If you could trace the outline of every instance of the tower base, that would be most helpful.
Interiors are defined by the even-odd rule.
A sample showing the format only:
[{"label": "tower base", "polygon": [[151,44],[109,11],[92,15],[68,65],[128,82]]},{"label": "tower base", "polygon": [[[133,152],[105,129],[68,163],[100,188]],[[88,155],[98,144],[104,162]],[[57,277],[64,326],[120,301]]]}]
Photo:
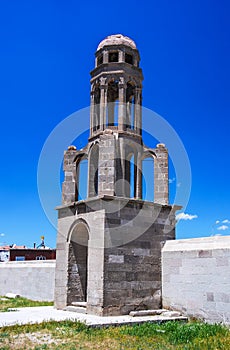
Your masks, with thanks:
[{"label": "tower base", "polygon": [[75,302],[87,302],[86,313],[103,316],[112,315],[123,315],[135,310],[156,309],[161,307],[161,250],[165,241],[175,238],[175,207],[134,199],[105,196],[88,199],[58,208],[58,226],[55,292],[55,308],[62,309]]}]

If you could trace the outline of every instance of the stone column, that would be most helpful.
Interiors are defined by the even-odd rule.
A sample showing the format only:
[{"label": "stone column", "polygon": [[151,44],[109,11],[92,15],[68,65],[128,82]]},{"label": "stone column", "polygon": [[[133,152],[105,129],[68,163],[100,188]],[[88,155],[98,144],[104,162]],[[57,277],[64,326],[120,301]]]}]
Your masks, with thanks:
[{"label": "stone column", "polygon": [[154,202],[159,204],[166,205],[169,203],[168,177],[168,152],[164,144],[158,144],[156,149],[154,151],[156,155],[156,157],[154,160]]},{"label": "stone column", "polygon": [[64,181],[62,185],[62,204],[69,204],[75,201],[76,199],[76,163],[74,162],[75,156],[76,158],[77,151],[75,146],[69,146],[67,151],[65,151],[64,156],[64,162],[63,167],[65,178],[64,176]]},{"label": "stone column", "polygon": [[136,86],[135,91],[135,108],[134,125],[134,129],[137,133],[141,135],[142,131],[142,112],[141,107],[142,101],[141,94],[142,92],[141,88],[137,88]]},{"label": "stone column", "polygon": [[103,53],[103,61],[104,63],[108,63],[109,57],[108,51],[104,50]]},{"label": "stone column", "polygon": [[119,62],[125,62],[125,52],[123,50],[119,50]]},{"label": "stone column", "polygon": [[107,86],[105,83],[105,78],[101,78],[100,93],[100,115],[99,120],[100,126],[100,130],[104,130],[106,126],[106,116],[107,100],[106,89],[107,91]]},{"label": "stone column", "polygon": [[118,130],[124,130],[126,117],[126,103],[125,105],[126,99],[126,85],[123,77],[120,78],[119,87],[119,109],[118,126]]}]

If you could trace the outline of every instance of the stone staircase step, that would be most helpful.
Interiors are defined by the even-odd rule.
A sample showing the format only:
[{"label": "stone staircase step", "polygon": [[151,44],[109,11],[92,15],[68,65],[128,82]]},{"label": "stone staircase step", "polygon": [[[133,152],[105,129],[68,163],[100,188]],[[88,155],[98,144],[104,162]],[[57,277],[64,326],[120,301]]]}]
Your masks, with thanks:
[{"label": "stone staircase step", "polygon": [[79,302],[72,302],[71,306],[72,305],[73,306],[77,306],[86,308],[87,304],[87,302],[77,301]]},{"label": "stone staircase step", "polygon": [[144,310],[132,311],[128,314],[133,317],[150,316],[159,315],[164,314],[162,313],[169,311],[165,309],[153,309],[151,310]]},{"label": "stone staircase step", "polygon": [[70,305],[66,307],[65,310],[66,311],[74,312],[79,313],[86,314],[86,308],[84,307]]}]

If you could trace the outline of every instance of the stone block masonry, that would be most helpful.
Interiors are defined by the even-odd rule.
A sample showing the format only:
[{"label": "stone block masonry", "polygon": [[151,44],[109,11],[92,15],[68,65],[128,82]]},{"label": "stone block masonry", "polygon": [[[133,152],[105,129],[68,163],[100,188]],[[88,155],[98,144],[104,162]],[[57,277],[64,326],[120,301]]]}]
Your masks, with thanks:
[{"label": "stone block masonry", "polygon": [[230,324],[230,236],[224,237],[214,237],[173,241],[166,242],[162,252],[162,281],[163,307],[167,307],[181,311],[190,316],[203,319],[209,322],[222,322],[226,324]]}]

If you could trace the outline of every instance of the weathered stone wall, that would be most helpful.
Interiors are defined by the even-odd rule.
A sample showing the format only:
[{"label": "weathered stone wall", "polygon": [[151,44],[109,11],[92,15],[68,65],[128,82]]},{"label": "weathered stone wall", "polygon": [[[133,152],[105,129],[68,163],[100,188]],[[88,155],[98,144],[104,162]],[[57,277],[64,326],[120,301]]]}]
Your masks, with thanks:
[{"label": "weathered stone wall", "polygon": [[0,263],[0,295],[4,295],[9,292],[14,293],[32,300],[47,301],[54,301],[54,287],[55,265],[55,260],[47,260],[45,261],[23,261]]},{"label": "weathered stone wall", "polygon": [[187,315],[204,319],[209,322],[222,322],[230,324],[230,236],[225,237],[216,237],[171,241],[165,243],[162,254],[162,265],[163,269],[162,278],[163,300],[163,306],[179,310],[183,312]]},{"label": "weathered stone wall", "polygon": [[166,229],[165,223],[170,213],[170,206],[161,207],[153,204],[133,201],[129,201],[121,210],[112,214],[106,214],[106,231],[110,238],[112,243],[117,242],[118,246],[114,246],[105,250],[104,271],[104,302],[103,313],[106,315],[127,314],[132,310],[154,309],[161,308],[161,249],[166,240],[175,239],[175,232],[173,227],[168,226],[169,230]]}]

